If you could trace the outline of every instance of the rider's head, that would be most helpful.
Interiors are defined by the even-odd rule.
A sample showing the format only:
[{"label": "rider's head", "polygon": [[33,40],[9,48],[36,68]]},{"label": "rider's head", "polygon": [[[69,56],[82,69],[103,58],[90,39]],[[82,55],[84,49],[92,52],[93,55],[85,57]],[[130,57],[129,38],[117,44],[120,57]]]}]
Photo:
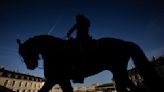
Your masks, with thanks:
[{"label": "rider's head", "polygon": [[78,14],[77,16],[76,14],[76,21],[81,24],[85,25],[86,28],[90,26],[90,21],[87,19],[89,18],[87,18],[83,15],[82,14]]},{"label": "rider's head", "polygon": [[84,15],[80,14],[79,14],[77,16],[76,14],[76,19],[77,21],[81,21],[86,20],[86,17]]}]

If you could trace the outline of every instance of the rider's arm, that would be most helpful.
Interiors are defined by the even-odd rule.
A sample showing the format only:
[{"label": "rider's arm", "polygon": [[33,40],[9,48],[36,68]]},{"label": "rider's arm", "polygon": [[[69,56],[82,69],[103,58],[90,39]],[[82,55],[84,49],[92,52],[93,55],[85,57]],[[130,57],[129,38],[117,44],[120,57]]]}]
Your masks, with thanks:
[{"label": "rider's arm", "polygon": [[69,36],[76,30],[77,26],[77,24],[76,24],[68,31],[67,36],[67,37],[71,37]]}]

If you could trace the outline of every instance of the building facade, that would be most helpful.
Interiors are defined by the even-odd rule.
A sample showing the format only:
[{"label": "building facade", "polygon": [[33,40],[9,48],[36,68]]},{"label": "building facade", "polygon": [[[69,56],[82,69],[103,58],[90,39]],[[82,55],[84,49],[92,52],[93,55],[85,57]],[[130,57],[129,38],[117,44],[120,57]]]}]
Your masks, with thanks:
[{"label": "building facade", "polygon": [[[45,81],[44,78],[42,78],[26,74],[24,74],[12,71],[6,70],[2,67],[0,67],[0,92],[38,92],[39,89],[43,86]],[[97,83],[86,87],[74,87],[74,92],[116,92],[115,88],[115,84],[113,80],[113,83],[109,83],[108,85],[101,84],[101,85]],[[135,68],[132,69],[128,71],[130,80],[132,80],[136,86],[142,88],[144,87],[143,83],[144,79],[143,78],[139,73],[139,71]],[[153,57],[153,58],[150,63],[152,64],[152,65],[156,70],[163,80],[164,80],[164,56],[162,56],[158,58],[157,59]],[[60,87],[55,87],[55,86],[48,92],[62,92],[62,91]]]},{"label": "building facade", "polygon": [[2,91],[2,87],[3,87],[12,91],[17,92],[38,92],[38,91],[44,84],[44,79],[39,77],[29,75],[15,72],[6,70],[4,68],[0,68],[0,83],[1,89]]}]

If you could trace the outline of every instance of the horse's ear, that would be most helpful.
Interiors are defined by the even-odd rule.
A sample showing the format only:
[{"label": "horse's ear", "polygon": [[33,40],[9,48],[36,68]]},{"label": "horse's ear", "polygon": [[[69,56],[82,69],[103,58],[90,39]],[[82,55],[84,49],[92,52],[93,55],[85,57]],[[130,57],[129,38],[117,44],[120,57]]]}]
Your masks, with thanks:
[{"label": "horse's ear", "polygon": [[21,43],[22,44],[20,40],[18,39],[16,39],[16,40],[20,47]]}]

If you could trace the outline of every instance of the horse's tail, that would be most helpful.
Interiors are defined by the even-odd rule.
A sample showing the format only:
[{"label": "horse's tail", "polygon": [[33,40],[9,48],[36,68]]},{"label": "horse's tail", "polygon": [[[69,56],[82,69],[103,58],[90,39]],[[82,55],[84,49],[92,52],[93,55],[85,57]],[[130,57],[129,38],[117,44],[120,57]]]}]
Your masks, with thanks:
[{"label": "horse's tail", "polygon": [[132,59],[133,60],[136,67],[136,69],[138,69],[141,75],[144,79],[145,83],[152,87],[156,87],[154,86],[160,84],[159,86],[164,87],[162,80],[157,73],[155,69],[156,68],[153,68],[146,56],[141,48],[136,44],[132,42],[128,42],[128,50]]}]

